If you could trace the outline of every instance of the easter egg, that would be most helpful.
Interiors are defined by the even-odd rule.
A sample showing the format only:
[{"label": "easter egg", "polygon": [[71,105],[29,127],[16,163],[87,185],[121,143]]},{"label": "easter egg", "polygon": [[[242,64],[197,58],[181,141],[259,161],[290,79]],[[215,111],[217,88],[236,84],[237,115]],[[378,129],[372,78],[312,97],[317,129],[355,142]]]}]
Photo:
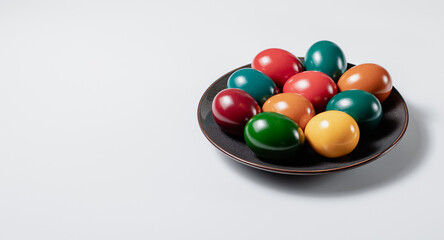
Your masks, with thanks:
[{"label": "easter egg", "polygon": [[359,127],[362,132],[372,130],[376,128],[379,124],[382,118],[382,107],[378,99],[373,95],[367,92],[360,90],[347,90],[339,93],[332,98],[327,105],[326,110],[336,110],[344,112],[348,114],[355,119]]},{"label": "easter egg", "polygon": [[227,84],[227,88],[235,88],[243,90],[249,94],[257,101],[260,106],[270,97],[279,92],[279,90],[271,79],[267,76],[261,72],[257,70],[249,68],[245,68],[237,71],[232,74],[229,78]]},{"label": "easter egg", "polygon": [[331,77],[336,82],[339,78],[345,71],[347,67],[347,64],[345,56],[343,52],[338,45],[330,41],[324,41],[319,41],[313,44],[309,49],[306,55],[305,60],[305,67],[307,71],[319,71],[324,73]]},{"label": "easter egg", "polygon": [[358,143],[360,136],[360,130],[355,120],[349,114],[339,111],[334,110],[330,111],[326,111],[319,114],[312,118],[308,123],[305,129],[305,136],[308,142],[315,152],[325,157],[331,158],[335,158],[347,155],[354,150]]},{"label": "easter egg", "polygon": [[334,81],[330,77],[325,74],[321,72],[313,71],[306,71],[297,74],[288,79],[283,88],[283,93],[297,93],[307,98],[313,105],[317,113],[324,111],[326,106],[328,102],[337,92],[337,87]]},{"label": "easter egg", "polygon": [[249,148],[258,156],[267,159],[277,160],[284,159],[297,159],[297,154],[304,142],[304,135],[302,129],[293,121],[289,118],[281,114],[272,112],[264,112],[254,116],[254,117],[249,120],[244,129],[244,138]]},{"label": "easter egg", "polygon": [[213,100],[212,105],[212,111],[213,117],[215,121],[220,127],[224,131],[230,134],[242,136],[245,124],[255,115],[261,112],[261,108],[260,107],[253,97],[252,98],[249,94],[242,90],[233,88],[234,89],[225,89],[221,91],[217,94]]},{"label": "easter egg", "polygon": [[291,93],[281,93],[273,96],[266,101],[262,107],[263,112],[274,112],[282,114],[288,117],[298,124],[299,127],[303,130],[308,122],[315,114],[315,110],[313,106],[310,101],[306,98],[299,94]]},{"label": "easter egg", "polygon": [[299,59],[289,52],[285,50],[276,48],[271,48],[263,51],[256,55],[252,63],[252,68],[260,71],[270,77],[280,89],[282,88],[287,79],[297,73],[301,72],[305,69]]},{"label": "easter egg", "polygon": [[344,73],[341,77],[338,82],[338,86],[341,91],[344,91],[354,89],[358,89],[366,91],[372,94],[382,102],[390,95],[392,88],[392,81],[390,76],[388,72],[382,67],[376,64],[367,63],[365,64],[361,64],[351,68]]}]

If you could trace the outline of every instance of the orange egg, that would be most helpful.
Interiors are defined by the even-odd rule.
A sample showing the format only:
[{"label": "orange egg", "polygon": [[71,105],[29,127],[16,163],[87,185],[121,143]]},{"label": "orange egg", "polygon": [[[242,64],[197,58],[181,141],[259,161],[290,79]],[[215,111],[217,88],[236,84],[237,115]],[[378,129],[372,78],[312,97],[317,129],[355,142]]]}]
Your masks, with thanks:
[{"label": "orange egg", "polygon": [[392,81],[390,76],[388,72],[382,67],[376,64],[366,63],[368,64],[361,64],[351,68],[342,75],[338,81],[337,86],[339,87],[340,91],[344,91],[354,89],[358,89],[366,91],[374,95],[381,103],[390,95],[392,88]]},{"label": "orange egg", "polygon": [[264,104],[262,108],[264,112],[274,112],[279,113],[288,117],[298,124],[300,128],[304,129],[309,120],[315,116],[315,110],[311,102],[307,99],[301,95],[294,93],[283,93],[272,96],[268,99]]}]

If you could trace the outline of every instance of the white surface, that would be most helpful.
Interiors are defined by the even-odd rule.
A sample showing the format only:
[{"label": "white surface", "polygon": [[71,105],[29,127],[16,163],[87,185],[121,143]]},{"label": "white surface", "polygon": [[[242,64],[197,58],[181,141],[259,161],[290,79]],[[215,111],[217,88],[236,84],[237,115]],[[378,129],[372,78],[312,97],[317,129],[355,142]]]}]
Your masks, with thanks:
[{"label": "white surface", "polygon": [[[442,1],[302,1],[104,1],[30,1],[0,0],[0,240],[25,239],[353,239],[444,239],[442,224],[444,195],[443,190],[443,89],[444,20]],[[289,177],[266,173],[243,166],[219,153],[205,138],[198,127],[196,112],[199,99],[208,86],[221,75],[252,60],[256,53],[268,47],[281,47],[303,57],[310,44],[323,39],[332,40],[342,47],[350,63],[374,62],[384,66],[391,74],[395,85],[407,101],[411,115],[411,122],[403,141],[387,155],[373,163],[347,172],[317,177]]]}]

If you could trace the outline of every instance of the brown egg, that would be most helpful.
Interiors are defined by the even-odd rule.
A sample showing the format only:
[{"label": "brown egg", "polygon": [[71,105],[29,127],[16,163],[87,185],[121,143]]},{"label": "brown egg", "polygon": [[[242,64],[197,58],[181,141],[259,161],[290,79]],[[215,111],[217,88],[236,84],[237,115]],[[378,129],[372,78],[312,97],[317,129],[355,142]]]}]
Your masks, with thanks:
[{"label": "brown egg", "polygon": [[392,89],[392,81],[390,76],[388,72],[382,67],[376,64],[367,63],[353,67],[348,70],[342,75],[338,81],[337,86],[339,87],[340,91],[344,91],[354,89],[358,89],[366,91],[376,96],[381,103],[389,96]]},{"label": "brown egg", "polygon": [[264,104],[262,108],[264,112],[274,112],[279,113],[288,117],[298,124],[299,127],[303,130],[310,119],[315,116],[315,110],[312,104],[308,99],[303,96],[299,94],[293,93],[282,93],[273,96],[268,99]]}]

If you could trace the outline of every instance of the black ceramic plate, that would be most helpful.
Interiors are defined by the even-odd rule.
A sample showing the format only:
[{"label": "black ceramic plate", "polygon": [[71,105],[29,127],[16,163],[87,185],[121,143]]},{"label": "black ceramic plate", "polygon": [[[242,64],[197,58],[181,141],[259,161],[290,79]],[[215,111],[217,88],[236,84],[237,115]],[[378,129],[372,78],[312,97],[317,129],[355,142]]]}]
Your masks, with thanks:
[{"label": "black ceramic plate", "polygon": [[[228,77],[235,71],[242,68],[247,68],[251,65],[245,65],[226,74],[217,80],[206,90],[201,99],[198,108],[198,120],[202,131],[209,141],[217,148],[224,153],[236,160],[249,166],[268,171],[279,173],[305,175],[334,172],[360,166],[370,162],[380,157],[392,149],[398,142],[404,134],[407,128],[409,116],[407,106],[403,98],[394,87],[389,97],[382,103],[383,111],[383,118],[378,128],[371,133],[362,134],[359,143],[353,152],[343,157],[332,159],[326,158],[317,154],[306,144],[299,155],[295,157],[299,160],[290,162],[278,161],[266,161],[256,156],[248,147],[242,138],[235,138],[223,132],[215,122],[212,115],[211,108],[212,101],[217,93],[226,88]],[[353,67],[349,63],[348,68]]]}]

